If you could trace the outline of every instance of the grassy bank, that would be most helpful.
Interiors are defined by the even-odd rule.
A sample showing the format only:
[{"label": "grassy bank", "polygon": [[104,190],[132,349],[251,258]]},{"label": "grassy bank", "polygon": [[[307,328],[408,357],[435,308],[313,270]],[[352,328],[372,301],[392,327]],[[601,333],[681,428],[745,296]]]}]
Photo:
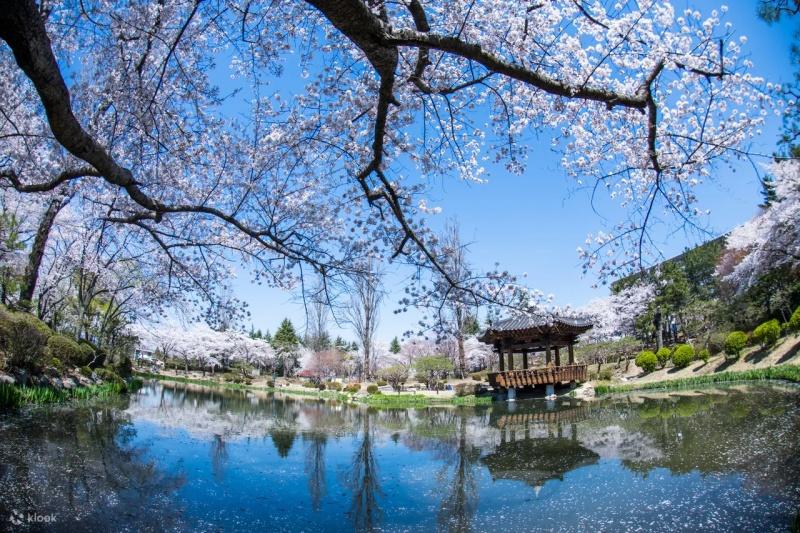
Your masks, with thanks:
[{"label": "grassy bank", "polygon": [[262,387],[183,377],[137,372],[136,375],[142,378],[210,386],[222,387],[237,390],[254,390],[317,398],[342,400],[347,401],[352,400],[376,407],[393,407],[397,408],[410,407],[423,407],[429,405],[487,405],[491,403],[491,397],[487,396],[477,397],[473,395],[461,397],[438,398],[417,394],[373,394],[365,396],[352,396],[345,393],[334,391],[302,390],[295,389]]},{"label": "grassy bank", "polygon": [[29,404],[39,405],[64,403],[75,400],[104,399],[111,398],[129,390],[134,390],[142,385],[140,380],[132,380],[128,385],[112,382],[69,389],[56,389],[48,387],[30,387],[11,384],[0,384],[0,408],[11,408]]},{"label": "grassy bank", "polygon": [[598,385],[594,388],[597,395],[657,389],[661,390],[676,389],[719,383],[741,381],[781,380],[800,383],[800,366],[792,365],[781,365],[777,366],[740,371],[723,372],[670,380],[637,384],[615,385]]}]

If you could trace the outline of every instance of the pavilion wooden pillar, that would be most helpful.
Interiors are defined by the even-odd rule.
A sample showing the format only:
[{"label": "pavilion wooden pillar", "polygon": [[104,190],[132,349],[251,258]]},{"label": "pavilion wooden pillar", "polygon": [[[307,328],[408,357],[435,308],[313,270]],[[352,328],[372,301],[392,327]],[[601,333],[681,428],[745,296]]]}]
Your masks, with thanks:
[{"label": "pavilion wooden pillar", "polygon": [[527,370],[529,368],[528,357],[528,351],[527,349],[523,349],[522,353],[523,357],[523,369]]},{"label": "pavilion wooden pillar", "polygon": [[574,355],[574,344],[575,343],[571,342],[568,345],[568,359],[569,365],[573,365],[575,364]]},{"label": "pavilion wooden pillar", "polygon": [[550,340],[546,338],[546,365],[549,365],[551,361],[551,347]]},{"label": "pavilion wooden pillar", "polygon": [[496,343],[495,348],[498,354],[499,368],[500,373],[505,371],[504,357],[503,344],[501,340],[500,342]]},{"label": "pavilion wooden pillar", "polygon": [[509,371],[514,370],[513,350],[514,349],[510,347],[508,350],[508,369]]},{"label": "pavilion wooden pillar", "polygon": [[560,357],[560,349],[557,345],[555,348],[555,363],[556,367],[560,367],[561,366]]}]

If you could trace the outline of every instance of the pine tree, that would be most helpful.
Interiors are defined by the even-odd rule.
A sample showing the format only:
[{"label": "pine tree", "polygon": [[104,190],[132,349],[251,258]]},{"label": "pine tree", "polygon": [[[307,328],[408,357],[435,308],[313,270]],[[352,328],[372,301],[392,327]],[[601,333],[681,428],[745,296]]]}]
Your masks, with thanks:
[{"label": "pine tree", "polygon": [[300,344],[300,340],[293,325],[289,319],[285,317],[272,339],[271,343],[276,352],[276,356],[278,364],[278,369],[284,377],[291,373],[299,366],[298,355],[298,349]]},{"label": "pine tree", "polygon": [[758,206],[763,209],[766,209],[772,205],[777,199],[777,194],[775,188],[774,178],[766,174],[761,182],[762,190],[761,189],[762,203]]},{"label": "pine tree", "polygon": [[390,344],[389,351],[394,354],[399,354],[401,350],[401,347],[399,341],[397,337],[394,337]]}]

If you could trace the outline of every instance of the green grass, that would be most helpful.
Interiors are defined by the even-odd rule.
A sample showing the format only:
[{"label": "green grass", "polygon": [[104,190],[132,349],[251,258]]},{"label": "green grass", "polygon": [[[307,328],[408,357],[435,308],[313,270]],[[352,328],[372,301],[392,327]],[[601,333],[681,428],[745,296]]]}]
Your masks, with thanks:
[{"label": "green grass", "polygon": [[[125,391],[125,387],[115,383],[104,383],[102,384],[61,390],[48,387],[31,387],[8,384],[0,384],[0,407],[5,408],[16,407],[27,404],[34,404],[38,405],[64,403],[75,400],[104,399],[116,396]],[[134,390],[142,383],[134,379],[128,387]]]},{"label": "green grass", "polygon": [[740,381],[781,380],[800,383],[800,366],[794,365],[780,365],[772,367],[740,371],[722,372],[672,380],[626,385],[596,385],[595,390],[596,395],[631,392],[631,391],[660,389],[676,389],[718,383]]}]

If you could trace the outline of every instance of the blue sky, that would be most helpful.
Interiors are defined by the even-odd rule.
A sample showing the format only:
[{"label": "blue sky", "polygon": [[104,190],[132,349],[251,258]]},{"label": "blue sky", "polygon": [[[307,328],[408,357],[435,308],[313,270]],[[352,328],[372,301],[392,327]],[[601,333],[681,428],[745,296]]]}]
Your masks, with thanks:
[{"label": "blue sky", "polygon": [[[466,183],[454,178],[431,184],[429,204],[440,206],[443,212],[432,222],[436,227],[452,217],[460,224],[463,241],[469,242],[470,261],[475,267],[489,269],[498,261],[503,268],[518,274],[527,273],[527,285],[555,295],[557,304],[578,306],[607,293],[605,287],[593,288],[598,280],[590,273],[583,277],[576,250],[590,233],[602,228],[603,220],[590,209],[589,191],[583,190],[560,167],[558,154],[552,152],[548,138],[532,139],[528,170],[520,176],[510,174],[501,166],[489,166],[489,182],[481,185]],[[747,50],[754,65],[754,73],[774,82],[787,82],[792,76],[789,47],[795,26],[791,20],[770,26],[756,17],[756,0],[728,1],[729,10],[725,19],[733,24],[735,31],[748,37]],[[713,179],[698,188],[699,206],[712,211],[706,222],[709,230],[715,236],[726,232],[755,214],[760,200],[758,178],[748,163],[717,167]],[[283,317],[289,317],[301,330],[305,322],[303,306],[292,293],[251,284],[245,273],[233,283],[235,295],[248,303],[252,315],[249,322],[257,328],[274,331]],[[414,328],[419,317],[414,311],[394,315],[405,281],[413,272],[395,269],[389,272],[386,281],[387,296],[382,309],[378,336],[382,341]],[[753,152],[769,154],[775,150],[781,120],[771,114],[761,136],[750,146]],[[657,244],[664,256],[671,256],[698,242],[699,236],[676,232]],[[692,7],[706,14],[723,3],[704,0],[677,0],[672,3],[678,9]],[[604,203],[604,211],[599,213],[612,221],[619,220],[623,214]],[[353,335],[332,325],[332,332],[352,340]]]}]

